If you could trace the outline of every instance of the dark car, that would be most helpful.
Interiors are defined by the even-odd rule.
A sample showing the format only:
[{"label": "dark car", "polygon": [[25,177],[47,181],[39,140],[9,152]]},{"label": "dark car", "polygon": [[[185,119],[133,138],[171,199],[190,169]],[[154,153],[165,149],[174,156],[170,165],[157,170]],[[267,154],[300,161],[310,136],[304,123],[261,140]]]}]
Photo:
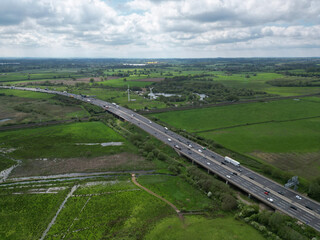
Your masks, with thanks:
[{"label": "dark car", "polygon": [[306,208],[310,210],[313,210],[310,206],[306,205],[305,206]]},{"label": "dark car", "polygon": [[296,210],[298,209],[294,206],[292,205],[289,207],[295,210]]}]

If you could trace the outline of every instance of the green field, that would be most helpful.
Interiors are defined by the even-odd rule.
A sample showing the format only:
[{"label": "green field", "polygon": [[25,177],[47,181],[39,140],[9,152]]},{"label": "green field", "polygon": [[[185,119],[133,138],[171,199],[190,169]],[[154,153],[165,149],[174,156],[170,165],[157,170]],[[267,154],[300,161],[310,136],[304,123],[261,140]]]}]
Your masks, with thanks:
[{"label": "green field", "polygon": [[[15,164],[16,164],[16,162],[4,156],[0,155],[0,173],[3,170],[8,168]],[[1,145],[0,147],[1,149]]]},{"label": "green field", "polygon": [[17,73],[7,73],[4,75],[0,75],[0,82],[5,82],[29,80],[49,79],[64,78],[76,77],[80,77],[82,75],[72,72],[41,72],[41,70],[36,71],[38,72],[32,73],[21,73],[23,72]]},{"label": "green field", "polygon": [[[130,182],[118,182],[118,183],[99,185],[100,191],[106,194],[89,196],[83,195],[78,195],[70,198],[58,217],[56,222],[50,230],[46,239],[62,239],[64,235],[68,239],[142,239],[147,232],[153,227],[156,222],[165,217],[175,215],[175,212],[165,203],[144,191],[138,189]],[[86,193],[90,193],[90,189],[87,186]],[[123,188],[127,184],[127,189]],[[97,191],[93,189],[93,194]]]},{"label": "green field", "polygon": [[6,94],[7,95],[11,95],[19,97],[29,98],[38,99],[46,99],[54,97],[54,95],[50,94],[36,92],[30,91],[15,90],[11,89],[0,89],[0,93]]},{"label": "green field", "polygon": [[[249,73],[237,74],[228,75],[222,72],[215,72],[215,76],[212,80],[217,81],[227,86],[238,88],[247,88],[256,90],[267,91],[268,93],[268,87],[270,87],[270,85],[265,83],[266,81],[281,78],[283,77],[283,75],[275,73],[256,73],[256,77],[255,75]],[[248,78],[245,76],[249,75],[250,77]]]},{"label": "green field", "polygon": [[263,240],[265,239],[258,231],[242,222],[236,220],[232,217],[228,216],[210,219],[204,217],[196,216],[186,216],[183,224],[179,219],[173,217],[164,219],[159,223],[156,226],[145,238],[147,240],[155,240],[159,239],[164,240],[169,240],[173,239],[178,240],[192,240],[196,239],[207,240]]},{"label": "green field", "polygon": [[213,202],[205,194],[205,193],[193,187],[183,179],[178,177],[168,176],[158,176],[140,176],[137,181],[154,192],[162,196],[176,205],[179,209],[188,210],[202,210],[208,207]]},{"label": "green field", "polygon": [[319,176],[320,174],[319,160],[320,154],[319,144],[320,134],[320,118],[301,120],[288,122],[276,123],[268,123],[256,125],[240,127],[215,131],[200,133],[200,135],[208,139],[212,139],[226,147],[240,153],[247,154],[263,160],[268,163],[281,169],[311,180]]},{"label": "green field", "polygon": [[62,202],[66,195],[66,191],[62,191],[57,194],[32,194],[15,195],[11,194],[2,196],[0,198],[0,239],[14,240],[19,239],[30,240],[39,239],[49,223],[54,216],[59,206]]},{"label": "green field", "polygon": [[235,126],[243,124],[247,124],[258,123],[268,121],[280,121],[320,116],[320,112],[319,103],[315,101],[310,101],[310,100],[319,98],[303,98],[299,101],[293,100],[286,100],[263,102],[244,104],[240,104],[225,106],[205,108],[182,111],[177,111],[155,114],[151,115],[177,128],[185,129],[190,132],[206,131],[211,130]]},{"label": "green field", "polygon": [[[3,147],[17,149],[9,154],[16,158],[26,159],[35,158],[62,158],[88,156],[95,156],[118,153],[126,151],[133,151],[133,146],[128,143],[124,138],[101,122],[85,122],[79,123],[67,124],[29,129],[16,130],[12,131],[0,132],[0,141]],[[105,147],[98,145],[76,145],[80,143],[106,143],[109,142],[123,142],[123,146],[111,146]]]},{"label": "green field", "polygon": [[214,141],[230,149],[243,154],[247,154],[262,160],[281,169],[306,178],[310,180],[320,175],[319,161],[320,151],[319,147],[320,131],[320,102],[318,97],[309,97],[298,100],[286,100],[235,105],[171,112],[155,114],[153,116],[168,124],[177,128],[185,129],[190,132],[195,132],[201,136]]}]

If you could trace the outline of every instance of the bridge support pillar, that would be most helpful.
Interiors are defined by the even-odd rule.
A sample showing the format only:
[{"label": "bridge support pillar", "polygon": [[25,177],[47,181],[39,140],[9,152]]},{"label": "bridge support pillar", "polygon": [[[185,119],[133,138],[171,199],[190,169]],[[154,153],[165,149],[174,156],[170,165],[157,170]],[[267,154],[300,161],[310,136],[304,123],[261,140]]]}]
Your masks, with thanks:
[{"label": "bridge support pillar", "polygon": [[192,166],[194,164],[194,160],[192,160]]},{"label": "bridge support pillar", "polygon": [[249,193],[248,192],[248,197],[251,198],[251,194]]},{"label": "bridge support pillar", "polygon": [[207,171],[209,175],[210,173],[209,168]]},{"label": "bridge support pillar", "polygon": [[228,184],[228,181],[226,181],[226,184]]}]

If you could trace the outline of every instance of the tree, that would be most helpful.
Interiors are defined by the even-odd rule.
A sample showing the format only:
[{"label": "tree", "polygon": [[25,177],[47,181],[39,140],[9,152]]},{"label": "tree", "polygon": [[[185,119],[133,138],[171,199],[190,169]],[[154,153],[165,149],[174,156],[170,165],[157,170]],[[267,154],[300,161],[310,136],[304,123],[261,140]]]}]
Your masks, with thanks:
[{"label": "tree", "polygon": [[92,77],[90,80],[90,83],[94,83],[94,79]]},{"label": "tree", "polygon": [[316,181],[312,181],[314,182],[310,183],[308,193],[309,196],[317,200],[319,200],[320,198],[320,186],[318,182]]}]

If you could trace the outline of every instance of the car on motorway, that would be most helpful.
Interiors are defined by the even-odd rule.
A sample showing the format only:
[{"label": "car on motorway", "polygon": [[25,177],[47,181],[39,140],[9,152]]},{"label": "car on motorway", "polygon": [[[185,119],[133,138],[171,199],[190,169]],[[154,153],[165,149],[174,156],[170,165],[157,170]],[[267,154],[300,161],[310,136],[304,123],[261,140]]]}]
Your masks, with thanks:
[{"label": "car on motorway", "polygon": [[284,195],[284,192],[280,191],[277,192],[281,195]]},{"label": "car on motorway", "polygon": [[168,140],[170,143],[172,141],[169,137]]},{"label": "car on motorway", "polygon": [[166,130],[168,130],[168,128],[166,127],[163,128]]},{"label": "car on motorway", "polygon": [[273,198],[267,198],[268,201],[272,203],[274,202]]},{"label": "car on motorway", "polygon": [[241,172],[242,172],[242,169],[241,168],[237,168],[238,171]]},{"label": "car on motorway", "polygon": [[187,145],[191,148],[193,147],[191,144]]},{"label": "car on motorway", "polygon": [[269,195],[270,192],[266,190],[264,192],[265,195]]},{"label": "car on motorway", "polygon": [[230,179],[232,177],[230,175],[226,175],[226,177]]},{"label": "car on motorway", "polygon": [[225,162],[221,162],[222,165],[226,165]]},{"label": "car on motorway", "polygon": [[177,145],[175,145],[175,148],[179,149],[180,151],[181,149],[181,147]]},{"label": "car on motorway", "polygon": [[202,153],[202,150],[200,149],[197,150],[201,153]]},{"label": "car on motorway", "polygon": [[296,210],[298,209],[294,206],[292,205],[289,207],[295,210]]},{"label": "car on motorway", "polygon": [[150,125],[152,122],[153,121],[149,121]]},{"label": "car on motorway", "polygon": [[88,99],[86,100],[89,102],[92,100]]},{"label": "car on motorway", "polygon": [[313,210],[313,208],[309,207],[311,206],[305,205],[306,208],[310,210]]},{"label": "car on motorway", "polygon": [[238,174],[236,172],[232,172],[232,174],[237,176]]},{"label": "car on motorway", "polygon": [[207,165],[210,165],[209,161],[208,163],[207,161]]},{"label": "car on motorway", "polygon": [[251,176],[248,177],[252,180],[253,180],[255,179]]},{"label": "car on motorway", "polygon": [[297,195],[295,197],[299,200],[303,199],[300,197],[302,196]]}]

